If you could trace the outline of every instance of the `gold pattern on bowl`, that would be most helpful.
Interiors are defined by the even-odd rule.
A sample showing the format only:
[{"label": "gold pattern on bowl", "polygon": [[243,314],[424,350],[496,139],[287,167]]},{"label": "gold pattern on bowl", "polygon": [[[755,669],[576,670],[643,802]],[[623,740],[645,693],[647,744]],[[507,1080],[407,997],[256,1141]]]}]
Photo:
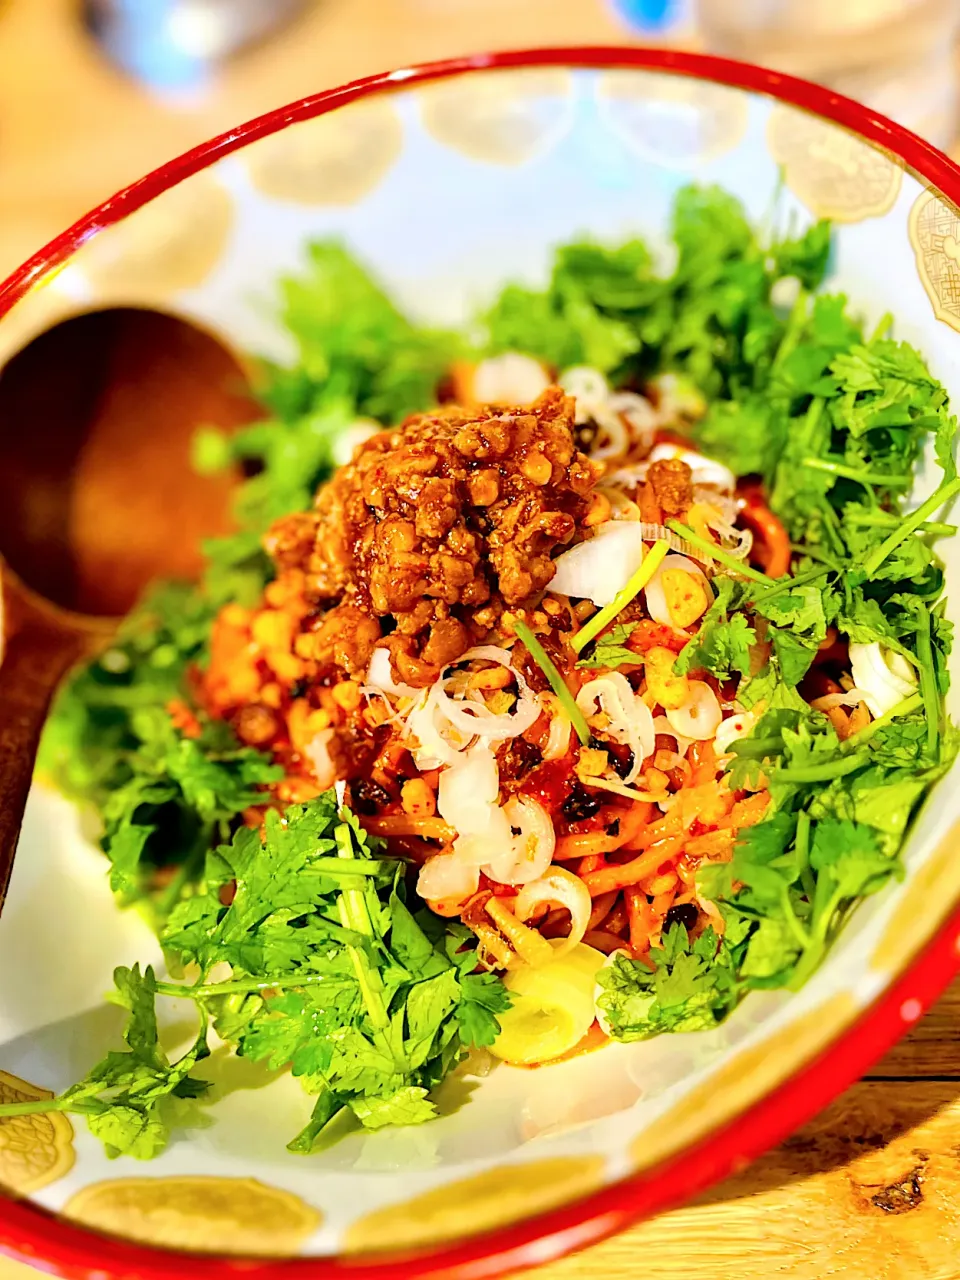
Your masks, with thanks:
[{"label": "gold pattern on bowl", "polygon": [[185,1176],[135,1177],[101,1182],[82,1189],[66,1204],[62,1215],[86,1227],[148,1245],[185,1250],[253,1256],[290,1256],[298,1253],[306,1240],[320,1226],[321,1214],[293,1193],[266,1185],[252,1178]]},{"label": "gold pattern on bowl", "polygon": [[671,74],[613,70],[604,73],[597,81],[597,99],[602,119],[629,149],[646,159],[673,169],[691,169],[737,148],[746,133],[749,115],[748,96],[741,91],[722,85]]},{"label": "gold pattern on bowl", "polygon": [[900,191],[902,180],[902,168],[888,153],[865,142],[843,128],[796,109],[780,105],[772,108],[767,125],[767,142],[773,159],[783,167],[785,184],[815,215],[844,223],[852,223],[883,215],[892,208]]},{"label": "gold pattern on bowl", "polygon": [[631,1143],[630,1153],[637,1169],[648,1168],[705,1136],[769,1093],[818,1053],[853,1020],[859,1010],[851,994],[841,992],[796,1019],[760,1044],[733,1053],[722,1066],[644,1129]]},{"label": "gold pattern on bowl", "polygon": [[915,255],[918,273],[937,318],[960,332],[960,210],[937,192],[929,189],[918,197],[911,210],[908,231]]},{"label": "gold pattern on bowl", "polygon": [[904,887],[898,904],[870,958],[870,968],[892,975],[900,974],[926,943],[935,935],[937,928],[955,906],[960,894],[960,821],[957,821]]},{"label": "gold pattern on bowl", "polygon": [[67,271],[99,301],[139,303],[164,298],[200,286],[210,275],[225,252],[234,220],[233,201],[228,191],[211,172],[200,172],[167,191],[120,222],[103,229],[83,245],[69,263]]},{"label": "gold pattern on bowl", "polygon": [[569,129],[573,118],[572,79],[568,70],[549,68],[517,72],[500,71],[482,76],[453,77],[422,88],[418,94],[423,125],[435,140],[473,159],[496,165],[520,166],[547,152]]},{"label": "gold pattern on bowl", "polygon": [[595,1191],[603,1184],[604,1162],[603,1157],[556,1157],[502,1166],[432,1189],[402,1203],[390,1205],[367,1214],[347,1227],[343,1248],[348,1253],[395,1251],[445,1242],[487,1231],[549,1210]]},{"label": "gold pattern on bowl", "polygon": [[349,205],[358,202],[377,187],[398,158],[403,144],[403,128],[395,107],[389,98],[373,98],[311,120],[305,121],[255,143],[243,153],[253,187],[263,194],[274,199],[310,206]]},{"label": "gold pattern on bowl", "polygon": [[[72,1125],[67,1117],[57,1112],[0,1118],[0,1188],[8,1194],[20,1196],[35,1192],[62,1177],[72,1168],[75,1160]],[[52,1099],[53,1093],[0,1071],[0,1104]]]}]

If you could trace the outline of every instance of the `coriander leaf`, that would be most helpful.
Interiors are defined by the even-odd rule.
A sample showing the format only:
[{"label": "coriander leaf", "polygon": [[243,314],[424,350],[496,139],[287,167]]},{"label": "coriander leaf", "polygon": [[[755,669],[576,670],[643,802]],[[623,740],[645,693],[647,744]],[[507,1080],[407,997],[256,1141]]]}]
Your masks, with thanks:
[{"label": "coriander leaf", "polygon": [[740,970],[741,977],[752,979],[769,979],[790,970],[795,963],[802,949],[796,934],[786,919],[768,915],[760,920],[757,928],[751,935]]},{"label": "coriander leaf", "polygon": [[692,944],[683,925],[676,925],[664,935],[661,947],[650,949],[653,971],[641,962],[618,956],[612,965],[600,971],[598,981],[602,991],[598,1003],[610,1027],[613,1038],[626,1041],[640,1040],[664,1031],[689,1031],[709,1028],[721,1020],[735,1000],[735,984],[727,953],[710,927]]},{"label": "coriander leaf", "polygon": [[749,673],[751,662],[750,646],[756,642],[756,631],[749,624],[745,615],[739,612],[725,621],[705,621],[701,628],[680,653],[673,669],[679,674],[687,674],[692,671],[705,670],[722,679],[735,672],[745,675]]},{"label": "coriander leaf", "polygon": [[419,1124],[434,1118],[437,1114],[436,1105],[428,1098],[426,1089],[410,1086],[406,1086],[387,1096],[367,1096],[349,1101],[350,1108],[365,1128],[376,1129],[392,1125],[404,1125]]},{"label": "coriander leaf", "polygon": [[580,660],[576,666],[583,668],[600,668],[615,669],[623,665],[640,666],[643,661],[642,655],[626,647],[626,643],[635,629],[636,623],[624,623],[615,625],[597,639],[589,656]]},{"label": "coriander leaf", "polygon": [[510,997],[502,982],[493,974],[466,974],[460,981],[461,994],[457,1017],[460,1038],[465,1046],[486,1047],[493,1043],[500,1029],[496,1015],[507,1011],[510,1006]]}]

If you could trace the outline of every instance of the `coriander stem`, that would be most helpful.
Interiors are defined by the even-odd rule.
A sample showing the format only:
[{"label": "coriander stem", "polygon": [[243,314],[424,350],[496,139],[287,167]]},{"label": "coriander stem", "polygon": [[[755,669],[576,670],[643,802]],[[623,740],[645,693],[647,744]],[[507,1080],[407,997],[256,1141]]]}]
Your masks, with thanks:
[{"label": "coriander stem", "polygon": [[192,986],[160,981],[156,983],[156,993],[161,996],[199,1000],[239,993],[255,993],[267,990],[278,990],[311,986],[320,984],[328,979],[327,975],[312,973],[298,973],[262,979],[233,979],[218,983],[205,984]]},{"label": "coriander stem", "polygon": [[[389,1020],[382,993],[382,983],[378,971],[370,969],[364,956],[357,947],[347,946],[368,1015],[375,1029],[385,1028]],[[373,927],[367,906],[366,887],[346,887],[339,893],[338,910],[342,925],[364,935],[373,936]],[[352,860],[354,856],[352,835],[348,823],[344,821],[334,830],[339,859]]]},{"label": "coriander stem", "polygon": [[806,949],[810,943],[810,937],[797,917],[789,896],[789,886],[784,882],[781,893],[781,904],[783,908],[785,921],[802,949]]},{"label": "coriander stem", "polygon": [[773,374],[798,345],[806,321],[809,308],[809,294],[806,289],[801,288],[793,305],[785,325],[783,335],[770,367],[771,374]]},{"label": "coriander stem", "polygon": [[330,857],[318,857],[304,867],[304,874],[322,874],[331,878],[360,877],[375,877],[395,865],[395,859],[388,862],[382,859],[365,859]]},{"label": "coriander stem", "polygon": [[660,541],[643,554],[642,562],[623,588],[617,593],[612,602],[602,608],[586,622],[571,640],[572,647],[578,653],[610,623],[635,597],[650,581],[669,550],[669,546],[666,542]]},{"label": "coriander stem", "polygon": [[212,842],[213,828],[212,824],[205,824],[193,846],[174,876],[156,900],[154,907],[154,912],[160,921],[164,921],[177,903],[186,884],[200,872]]},{"label": "coriander stem", "polygon": [[851,467],[830,461],[806,456],[801,463],[805,467],[831,474],[867,485],[884,485],[888,487],[902,487],[912,483],[912,477],[905,475],[889,475]]},{"label": "coriander stem", "polygon": [[812,905],[816,887],[809,860],[811,819],[809,813],[805,810],[801,810],[797,816],[796,845],[796,858],[799,869],[799,878],[809,901]]},{"label": "coriander stem", "polygon": [[879,320],[869,340],[870,343],[886,338],[893,326],[894,318],[892,312],[886,312]]},{"label": "coriander stem", "polygon": [[37,1099],[16,1103],[0,1104],[0,1119],[4,1118],[35,1114],[40,1114],[68,1110],[69,1102],[60,1096],[50,1099]]},{"label": "coriander stem", "polygon": [[824,576],[832,571],[828,566],[821,566],[795,576],[786,576],[780,579],[774,580],[774,585],[755,594],[751,597],[754,603],[765,601],[781,593],[812,582]]},{"label": "coriander stem", "polygon": [[[890,528],[899,527],[903,517],[892,512],[879,511],[875,512],[851,512],[845,518],[848,523],[863,527],[885,527]],[[947,523],[928,521],[919,526],[917,531],[936,536],[951,536],[957,533],[960,526]]]},{"label": "coriander stem", "polygon": [[867,753],[856,753],[851,755],[826,761],[820,765],[775,770],[772,781],[800,784],[826,781],[845,776],[864,766],[869,760]]},{"label": "coriander stem", "polygon": [[515,633],[543,672],[571,722],[582,745],[587,746],[590,740],[590,731],[583,713],[556,667],[528,626],[520,619],[514,617],[513,624]]},{"label": "coriander stem", "polygon": [[864,563],[863,570],[868,579],[873,577],[890,554],[937,510],[960,491],[960,476],[939,485],[932,495],[901,523]]},{"label": "coriander stem", "polygon": [[668,520],[667,527],[697,548],[706,552],[721,565],[739,575],[766,586],[772,587],[777,581],[746,564],[740,562],[736,558],[697,534],[691,529],[677,520]]},{"label": "coriander stem", "polygon": [[925,709],[927,751],[932,758],[935,753],[938,739],[941,708],[936,679],[932,647],[930,614],[926,608],[921,606],[919,613],[919,623],[916,642],[919,662],[919,686]]}]

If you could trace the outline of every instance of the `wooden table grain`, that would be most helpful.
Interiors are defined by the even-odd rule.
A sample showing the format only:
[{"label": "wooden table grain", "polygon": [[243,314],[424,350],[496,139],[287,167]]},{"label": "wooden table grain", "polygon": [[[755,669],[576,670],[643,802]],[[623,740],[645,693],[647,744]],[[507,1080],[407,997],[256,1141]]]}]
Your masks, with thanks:
[{"label": "wooden table grain", "polygon": [[[88,208],[157,164],[224,128],[290,99],[390,66],[487,48],[610,42],[627,38],[607,0],[347,0],[320,0],[301,21],[270,44],[241,56],[203,91],[177,100],[153,98],[109,65],[84,36],[76,17],[77,0],[0,0],[0,277]],[[960,981],[875,1070],[791,1139],[700,1200],[535,1273],[537,1280],[635,1280],[715,1280],[726,1275],[751,1280],[960,1280]],[[32,1280],[34,1271],[0,1258],[0,1280]]]}]

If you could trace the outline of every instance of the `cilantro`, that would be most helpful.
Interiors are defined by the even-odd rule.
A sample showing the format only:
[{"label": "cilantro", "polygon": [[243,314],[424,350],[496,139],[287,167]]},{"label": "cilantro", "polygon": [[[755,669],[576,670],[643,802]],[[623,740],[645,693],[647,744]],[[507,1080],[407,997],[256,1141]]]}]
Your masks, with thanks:
[{"label": "cilantro", "polygon": [[642,962],[618,956],[612,965],[597,974],[601,990],[597,1005],[605,1016],[614,1038],[625,1041],[639,1040],[667,1031],[693,1031],[713,1027],[729,1012],[736,1000],[736,983],[729,954],[710,927],[692,942],[683,926],[677,924],[664,933],[661,947],[650,949],[652,969]]},{"label": "cilantro", "polygon": [[581,659],[576,665],[582,668],[598,668],[615,669],[621,666],[638,666],[642,664],[643,656],[625,646],[635,628],[636,623],[623,623],[614,625],[597,639],[588,657]]},{"label": "cilantro", "polygon": [[731,612],[735,602],[741,602],[744,591],[743,584],[729,577],[718,577],[715,581],[716,598],[704,616],[699,630],[679,654],[673,669],[679,674],[686,674],[698,670],[707,670],[720,679],[726,678],[732,673],[749,674],[751,663],[750,647],[756,642],[756,632],[743,613]]},{"label": "cilantro", "polygon": [[[469,932],[459,927],[431,939],[404,904],[403,863],[378,857],[379,847],[329,792],[306,804],[267,816],[264,840],[245,827],[209,858],[204,886],[174,909],[161,940],[177,964],[198,963],[201,973],[195,984],[158,982],[152,970],[117,969],[113,1000],[127,1010],[126,1051],[111,1053],[82,1081],[53,1101],[0,1107],[0,1117],[35,1110],[60,1110],[83,1115],[110,1153],[149,1158],[163,1150],[170,1136],[169,1100],[201,1097],[207,1085],[190,1073],[209,1053],[206,1036],[210,1025],[243,1056],[278,1069],[287,1065],[317,1099],[311,1120],[290,1146],[308,1152],[329,1122],[345,1108],[365,1127],[421,1123],[437,1114],[428,1094],[462,1058],[466,1046],[491,1044],[499,1029],[496,1015],[510,1007],[507,992],[496,975],[475,973],[475,950],[464,945]],[[155,1005],[158,994],[192,1001],[200,1016],[200,1032],[191,1049],[172,1062],[159,1045]],[[227,962],[232,976],[221,981],[207,981],[212,969]],[[235,888],[230,906],[223,906],[220,890],[228,881]]]}]

